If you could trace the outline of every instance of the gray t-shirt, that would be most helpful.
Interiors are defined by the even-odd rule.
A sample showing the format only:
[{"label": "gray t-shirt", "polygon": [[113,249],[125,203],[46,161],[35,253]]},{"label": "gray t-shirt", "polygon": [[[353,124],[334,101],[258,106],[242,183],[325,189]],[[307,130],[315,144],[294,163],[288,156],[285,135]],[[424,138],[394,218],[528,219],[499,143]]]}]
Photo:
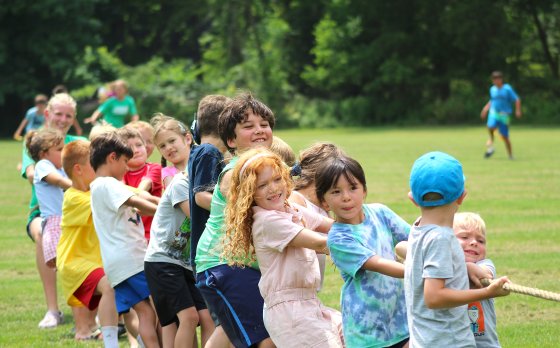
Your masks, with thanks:
[{"label": "gray t-shirt", "polygon": [[187,176],[183,173],[179,171],[174,177],[162,196],[152,222],[149,245],[144,260],[148,262],[159,262],[172,263],[186,268],[192,270],[188,261],[188,253],[185,253],[185,248],[189,245],[190,231],[190,221],[178,204],[189,200],[189,182]]},{"label": "gray t-shirt", "polygon": [[[470,326],[475,338],[477,348],[501,348],[497,334],[497,323],[494,305],[494,298],[471,303],[468,304],[468,314],[470,321]],[[479,266],[484,267],[490,270],[494,279],[496,276],[495,267],[491,260],[485,259],[475,263]]]},{"label": "gray t-shirt", "polygon": [[469,289],[469,284],[464,254],[451,228],[434,225],[426,225],[424,226],[412,226],[409,238],[409,249],[405,263],[405,276],[404,280],[407,311],[410,334],[410,347],[475,347],[475,340],[470,328],[466,305],[452,308],[440,309],[429,309],[426,305],[424,299],[424,278],[445,279],[445,287],[450,289],[463,290]]}]

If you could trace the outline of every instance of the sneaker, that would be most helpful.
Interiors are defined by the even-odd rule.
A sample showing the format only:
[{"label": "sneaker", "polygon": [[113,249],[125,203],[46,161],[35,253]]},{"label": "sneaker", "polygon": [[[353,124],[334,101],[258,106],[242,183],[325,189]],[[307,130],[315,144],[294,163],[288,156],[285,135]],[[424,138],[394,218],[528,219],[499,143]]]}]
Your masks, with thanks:
[{"label": "sneaker", "polygon": [[493,147],[489,147],[486,151],[484,155],[485,158],[487,158],[491,157],[494,153],[494,151],[495,151]]},{"label": "sneaker", "polygon": [[121,336],[126,334],[127,332],[126,328],[124,323],[118,323],[118,337],[122,337]]},{"label": "sneaker", "polygon": [[47,311],[47,312],[44,317],[37,326],[42,329],[53,328],[63,323],[63,313],[59,311],[55,312]]}]

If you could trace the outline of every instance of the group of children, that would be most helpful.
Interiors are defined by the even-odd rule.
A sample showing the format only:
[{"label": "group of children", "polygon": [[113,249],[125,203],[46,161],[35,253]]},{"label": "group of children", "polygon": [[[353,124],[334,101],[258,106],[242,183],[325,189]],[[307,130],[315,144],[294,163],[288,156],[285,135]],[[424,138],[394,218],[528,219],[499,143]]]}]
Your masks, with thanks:
[{"label": "group of children", "polygon": [[[200,144],[195,144],[188,128],[177,119],[160,114],[151,119],[153,129],[144,123],[117,128],[107,127],[94,131],[90,142],[80,139],[64,146],[64,127],[51,126],[27,137],[29,155],[36,161],[34,179],[43,224],[42,235],[44,261],[58,269],[69,306],[96,310],[105,347],[117,347],[117,314],[136,313],[139,323],[125,319],[128,327],[145,347],[197,347],[196,327],[200,324],[202,345],[208,347],[417,347],[437,346],[464,347],[498,347],[492,298],[508,294],[502,287],[507,278],[500,278],[486,288],[470,289],[469,278],[477,286],[480,278],[495,278],[495,268],[485,256],[485,227],[478,214],[456,213],[466,194],[461,163],[447,154],[432,151],[415,161],[410,178],[411,200],[420,207],[422,215],[412,226],[383,204],[366,204],[367,188],[363,167],[334,144],[317,143],[301,153],[295,166],[289,166],[293,153],[286,143],[273,139],[274,114],[265,104],[246,93],[233,98],[213,95],[203,98],[199,105],[195,132]],[[328,254],[342,275],[341,312],[324,306],[316,295],[323,285],[325,259]],[[75,111],[70,95],[63,100],[51,100],[47,109]],[[165,160],[164,166],[147,162],[151,141]],[[87,317],[80,325],[75,313],[77,337],[92,329]],[[407,250],[405,264],[396,261],[395,246]],[[55,244],[56,253],[46,253]]]}]

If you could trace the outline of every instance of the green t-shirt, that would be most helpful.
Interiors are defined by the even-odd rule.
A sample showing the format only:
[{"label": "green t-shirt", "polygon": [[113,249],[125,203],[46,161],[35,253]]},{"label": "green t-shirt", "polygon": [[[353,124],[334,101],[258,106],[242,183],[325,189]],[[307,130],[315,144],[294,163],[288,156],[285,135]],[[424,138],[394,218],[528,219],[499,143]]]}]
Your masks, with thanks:
[{"label": "green t-shirt", "polygon": [[105,121],[117,128],[124,126],[125,117],[129,115],[132,116],[137,114],[137,111],[134,99],[130,96],[126,95],[123,100],[120,100],[115,97],[112,97],[105,101],[97,110],[102,114]]},{"label": "green t-shirt", "polygon": [[210,215],[206,223],[206,227],[201,236],[198,243],[197,248],[195,261],[196,265],[196,272],[198,273],[213,267],[228,263],[221,258],[223,248],[222,239],[225,235],[224,224],[225,217],[224,212],[226,204],[226,199],[220,191],[220,185],[222,177],[227,171],[231,170],[238,161],[238,157],[234,157],[225,167],[220,174],[212,196]]},{"label": "green t-shirt", "polygon": [[[28,223],[36,217],[40,215],[39,207],[34,185],[32,185],[31,197],[29,205],[29,210]],[[22,163],[21,174],[22,178],[27,179],[26,171],[29,166],[35,164],[35,162],[30,156],[28,152],[24,141],[23,145],[22,158]],[[64,141],[64,145],[75,140],[87,140],[85,137],[66,134]]]},{"label": "green t-shirt", "polygon": [[[220,175],[217,183],[214,189],[211,205],[210,216],[206,223],[206,227],[200,238],[198,243],[195,261],[196,265],[196,272],[198,273],[217,266],[227,264],[227,260],[222,259],[221,256],[223,249],[223,239],[225,235],[224,225],[225,221],[224,211],[226,204],[226,199],[222,194],[219,189],[222,177],[228,171],[234,167],[238,160],[238,157],[234,157],[223,170]],[[247,263],[246,265],[259,270],[258,263]]]}]

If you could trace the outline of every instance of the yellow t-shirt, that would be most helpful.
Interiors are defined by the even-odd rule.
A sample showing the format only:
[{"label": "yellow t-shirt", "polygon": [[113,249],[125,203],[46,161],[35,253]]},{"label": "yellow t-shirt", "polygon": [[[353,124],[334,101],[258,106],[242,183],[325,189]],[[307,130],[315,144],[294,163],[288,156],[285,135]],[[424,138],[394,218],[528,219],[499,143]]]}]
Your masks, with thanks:
[{"label": "yellow t-shirt", "polygon": [[103,267],[102,262],[98,237],[95,231],[92,216],[90,198],[90,191],[84,192],[71,187],[64,194],[62,211],[61,232],[59,243],[57,247],[57,268],[61,281],[63,292],[69,305],[75,306],[78,301],[73,294],[82,284],[90,273],[96,269]]}]

